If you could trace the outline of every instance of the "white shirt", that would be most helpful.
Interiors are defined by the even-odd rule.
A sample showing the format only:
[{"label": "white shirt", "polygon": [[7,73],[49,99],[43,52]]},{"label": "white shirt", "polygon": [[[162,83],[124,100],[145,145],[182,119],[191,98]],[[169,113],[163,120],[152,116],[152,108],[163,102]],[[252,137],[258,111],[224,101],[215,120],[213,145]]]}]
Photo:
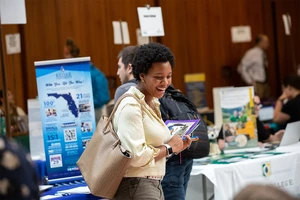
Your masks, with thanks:
[{"label": "white shirt", "polygon": [[157,98],[153,98],[153,103],[159,116],[158,117],[145,101],[145,96],[136,87],[132,86],[126,93],[129,93],[133,94],[140,99],[140,103],[132,97],[127,97],[121,101],[114,115],[113,121],[114,129],[120,138],[122,146],[133,154],[130,168],[126,171],[125,177],[133,177],[156,176],[165,176],[165,169],[166,159],[164,158],[157,161],[154,160],[155,153],[159,153],[159,149],[154,147],[158,147],[169,141],[171,135],[169,130],[162,119],[161,119],[159,107],[160,104]]},{"label": "white shirt", "polygon": [[238,67],[238,72],[241,74],[242,78],[247,84],[252,85],[253,82],[265,82],[266,80],[265,68],[264,64],[267,65],[267,63],[266,58],[264,62],[264,58],[265,54],[264,52],[261,48],[257,47],[253,47],[246,52],[241,61]]}]

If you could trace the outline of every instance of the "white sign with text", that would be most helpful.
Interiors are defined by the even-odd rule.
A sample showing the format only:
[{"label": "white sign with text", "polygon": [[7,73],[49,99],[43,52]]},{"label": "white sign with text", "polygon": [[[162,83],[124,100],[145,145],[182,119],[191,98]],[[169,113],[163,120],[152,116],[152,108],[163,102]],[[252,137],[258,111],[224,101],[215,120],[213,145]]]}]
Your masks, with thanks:
[{"label": "white sign with text", "polygon": [[231,27],[231,33],[232,41],[233,43],[250,42],[252,40],[251,35],[251,27],[249,26],[238,26],[234,27]]},{"label": "white sign with text", "polygon": [[142,36],[164,36],[164,29],[162,16],[162,12],[161,7],[139,7],[137,8],[139,20],[141,31]]}]

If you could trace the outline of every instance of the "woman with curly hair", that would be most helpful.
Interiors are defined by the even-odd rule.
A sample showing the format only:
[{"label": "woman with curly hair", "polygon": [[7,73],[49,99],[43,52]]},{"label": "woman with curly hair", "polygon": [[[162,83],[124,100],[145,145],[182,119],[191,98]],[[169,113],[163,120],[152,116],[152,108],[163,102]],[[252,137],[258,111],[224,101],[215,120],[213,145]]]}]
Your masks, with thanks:
[{"label": "woman with curly hair", "polygon": [[133,86],[124,94],[129,93],[135,95],[139,101],[132,97],[126,97],[120,103],[113,117],[114,130],[116,131],[124,147],[132,153],[132,158],[131,165],[127,171],[120,185],[114,198],[115,200],[138,199],[156,199],[163,200],[164,198],[161,182],[165,174],[166,158],[174,153],[179,153],[190,145],[192,140],[188,137],[184,142],[181,137],[177,135],[172,137],[168,128],[165,124],[161,117],[158,99],[164,95],[166,89],[171,83],[172,73],[172,69],[175,65],[174,56],[168,47],[157,43],[150,43],[138,47],[132,63],[132,68],[134,76],[138,83],[136,87]]}]

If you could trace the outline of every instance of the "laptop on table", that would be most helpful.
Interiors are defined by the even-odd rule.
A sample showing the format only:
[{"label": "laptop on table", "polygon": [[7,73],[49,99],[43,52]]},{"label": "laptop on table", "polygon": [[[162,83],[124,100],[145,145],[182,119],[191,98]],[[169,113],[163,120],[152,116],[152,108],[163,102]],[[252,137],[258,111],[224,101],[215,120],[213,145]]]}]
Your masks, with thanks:
[{"label": "laptop on table", "polygon": [[300,121],[295,121],[297,122],[288,123],[287,125],[281,141],[279,145],[281,148],[281,146],[285,146],[293,144],[298,143],[300,138]]}]

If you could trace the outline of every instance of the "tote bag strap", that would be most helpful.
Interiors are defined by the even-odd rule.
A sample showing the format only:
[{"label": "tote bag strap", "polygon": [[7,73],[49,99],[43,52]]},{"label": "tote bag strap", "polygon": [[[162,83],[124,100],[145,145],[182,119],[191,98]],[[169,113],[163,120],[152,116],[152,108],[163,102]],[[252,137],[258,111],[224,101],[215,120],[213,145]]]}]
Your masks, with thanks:
[{"label": "tote bag strap", "polygon": [[127,94],[122,95],[118,100],[115,105],[107,121],[107,123],[104,128],[103,131],[105,131],[109,125],[110,121],[111,123],[112,118],[118,107],[120,103],[124,98],[128,97],[132,97],[136,99],[137,101],[137,102],[141,103],[140,99],[139,99],[134,95],[129,93],[125,93]]}]

